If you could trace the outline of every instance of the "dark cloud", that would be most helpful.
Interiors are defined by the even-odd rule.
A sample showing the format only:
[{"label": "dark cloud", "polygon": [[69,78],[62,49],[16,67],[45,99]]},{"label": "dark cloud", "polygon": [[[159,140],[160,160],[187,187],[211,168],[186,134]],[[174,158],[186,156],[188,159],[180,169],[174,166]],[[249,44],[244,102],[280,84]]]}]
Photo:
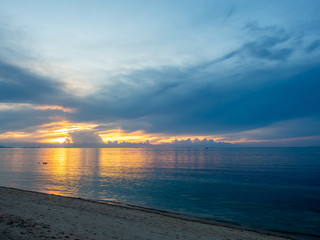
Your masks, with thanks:
[{"label": "dark cloud", "polygon": [[241,51],[244,53],[256,58],[266,59],[273,60],[285,60],[292,54],[293,50],[293,49],[289,48],[285,48],[273,49],[273,46],[283,41],[280,39],[269,38],[267,37],[259,41],[247,43],[248,44],[244,45]]},{"label": "dark cloud", "polygon": [[181,106],[174,109],[168,114],[149,116],[151,122],[149,131],[155,131],[159,129],[166,131],[170,125],[170,131],[177,133],[184,133],[186,132],[195,134],[200,133],[204,134],[209,133],[213,134],[234,131],[240,131],[265,126],[272,123],[283,120],[319,114],[319,106],[320,98],[315,89],[320,88],[319,77],[319,71],[315,72],[311,71],[300,75],[291,80],[282,80],[269,82],[260,84],[251,89],[240,85],[234,87],[234,89],[225,89],[212,85],[197,91],[189,94],[189,99],[185,99],[184,103]]},{"label": "dark cloud", "polygon": [[320,116],[316,116],[309,118],[301,118],[283,121],[277,122],[268,126],[264,127],[243,132],[228,134],[230,135],[225,135],[225,140],[232,141],[241,138],[245,138],[251,140],[267,140],[288,139],[292,139],[296,138],[296,139],[308,137],[311,138],[320,136]]},{"label": "dark cloud", "polygon": [[66,114],[60,111],[44,110],[39,110],[33,109],[29,107],[25,107],[14,110],[15,109],[5,110],[0,110],[0,133],[11,131],[22,131],[24,132],[33,131],[36,130],[32,127],[57,121],[57,118],[61,120],[66,119]]},{"label": "dark cloud", "polygon": [[0,102],[17,102],[40,103],[49,103],[53,104],[57,103],[57,98],[63,94],[62,87],[63,89],[63,84],[46,77],[35,74],[29,71],[0,61]]},{"label": "dark cloud", "polygon": [[250,34],[254,34],[255,39],[244,44],[237,52],[245,55],[251,57],[270,60],[286,60],[293,52],[293,47],[286,47],[280,46],[287,43],[290,39],[290,35],[280,28],[275,26],[260,27],[257,23],[250,23],[246,25],[245,30]]},{"label": "dark cloud", "polygon": [[[316,115],[320,113],[319,103],[320,99],[318,92],[320,85],[320,67],[314,66],[311,70],[307,67],[301,68],[298,74],[296,69],[278,67],[274,69],[247,72],[243,75],[231,75],[232,81],[222,77],[217,79],[209,73],[204,74],[194,70],[176,71],[169,69],[140,71],[126,76],[126,80],[119,82],[110,88],[102,90],[96,97],[85,103],[73,117],[79,121],[98,121],[102,122],[115,121],[123,128],[127,130],[143,129],[151,133],[182,134],[212,134],[242,131],[262,127],[280,121]],[[283,76],[283,72],[293,72],[289,75]]]},{"label": "dark cloud", "polygon": [[196,68],[204,68],[202,69],[213,67],[217,64],[225,61],[231,59],[236,59],[236,61],[264,60],[267,61],[283,61],[288,59],[294,52],[294,47],[290,41],[293,38],[286,31],[280,28],[275,26],[261,27],[256,23],[250,23],[245,26],[244,30],[248,36],[252,36],[251,40],[247,41],[238,48],[234,50],[227,53],[221,57],[204,63],[200,65],[196,66]]},{"label": "dark cloud", "polygon": [[307,52],[312,52],[320,48],[320,40],[318,40],[320,39],[316,40],[309,44],[307,48],[306,49]]},{"label": "dark cloud", "polygon": [[13,104],[17,103],[28,104],[4,109],[0,109],[0,132],[15,131],[22,131],[27,132],[29,128],[59,120],[67,119],[68,114],[62,111],[51,109],[44,110],[34,108],[34,106],[41,105],[60,105],[64,106],[73,105],[77,102],[76,98],[63,91],[65,85],[46,76],[41,76],[25,69],[5,63],[0,60],[0,104]]}]

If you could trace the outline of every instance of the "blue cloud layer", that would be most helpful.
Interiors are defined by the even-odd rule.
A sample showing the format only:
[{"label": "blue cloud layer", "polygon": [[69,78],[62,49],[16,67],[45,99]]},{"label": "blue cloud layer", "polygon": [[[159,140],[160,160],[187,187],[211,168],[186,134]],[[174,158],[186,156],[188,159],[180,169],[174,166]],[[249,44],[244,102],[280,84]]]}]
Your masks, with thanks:
[{"label": "blue cloud layer", "polygon": [[[128,70],[122,74],[114,74],[106,80],[107,84],[101,83],[94,93],[83,96],[72,94],[65,84],[51,76],[43,76],[14,63],[12,55],[16,55],[17,59],[22,55],[17,47],[18,36],[12,41],[8,40],[8,29],[0,28],[0,51],[3,53],[0,60],[0,103],[26,103],[38,105],[59,105],[76,109],[75,113],[56,110],[41,110],[32,108],[0,110],[0,132],[15,131],[32,131],[39,125],[57,120],[66,120],[76,122],[93,122],[101,125],[95,129],[100,131],[111,128],[121,128],[126,131],[143,130],[149,133],[161,133],[169,135],[225,135],[227,139],[237,138],[274,139],[319,136],[319,130],[316,126],[320,121],[320,66],[319,61],[320,55],[319,22],[319,17],[314,17],[310,20],[301,21],[301,25],[292,28],[289,24],[263,24],[253,20],[243,20],[243,15],[239,15],[239,6],[232,4],[223,11],[223,16],[218,16],[205,15],[197,14],[198,18],[188,19],[185,15],[182,22],[194,27],[179,29],[182,35],[189,37],[193,34],[182,33],[190,29],[197,30],[193,39],[210,44],[200,39],[205,35],[201,28],[210,29],[211,22],[229,23],[239,16],[241,24],[237,25],[237,36],[244,36],[234,44],[230,44],[213,57],[209,53],[207,58],[200,57],[183,66],[170,64],[153,67],[142,66],[137,70]],[[267,19],[261,18],[261,23]],[[199,12],[204,13],[203,7]],[[175,36],[176,43],[180,43]]]}]

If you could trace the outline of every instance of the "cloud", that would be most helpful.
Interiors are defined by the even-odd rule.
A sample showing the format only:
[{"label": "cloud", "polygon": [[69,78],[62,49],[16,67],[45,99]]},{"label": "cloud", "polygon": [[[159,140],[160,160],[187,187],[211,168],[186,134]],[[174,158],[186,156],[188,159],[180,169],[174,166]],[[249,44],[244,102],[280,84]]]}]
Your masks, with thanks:
[{"label": "cloud", "polygon": [[266,37],[265,38],[260,40],[261,41],[247,43],[243,48],[241,51],[253,57],[257,58],[273,60],[285,60],[292,54],[293,50],[294,49],[288,48],[273,49],[273,47],[277,44],[282,42],[282,40],[281,39],[277,39]]},{"label": "cloud", "polygon": [[3,109],[0,109],[0,132],[15,131],[29,131],[28,128],[59,120],[65,120],[71,111],[67,111],[70,108],[63,108],[62,105],[66,106],[71,105],[76,106],[77,98],[64,91],[64,84],[47,76],[43,76],[36,74],[31,71],[4,62],[0,60],[0,106],[8,106]]},{"label": "cloud", "polygon": [[318,40],[320,39],[316,40],[309,44],[307,48],[306,49],[307,52],[312,52],[318,50],[320,46],[320,40]]},{"label": "cloud", "polygon": [[43,111],[37,110],[27,107],[23,109],[11,110],[0,110],[0,133],[11,131],[23,131],[25,132],[32,131],[35,129],[28,129],[30,128],[55,121],[59,118],[62,120],[65,114],[55,111]]},{"label": "cloud", "polygon": [[86,130],[82,131],[68,132],[72,140],[73,144],[77,145],[78,144],[94,144],[92,145],[100,144],[104,144],[104,143],[100,136],[96,133],[92,131]]},{"label": "cloud", "polygon": [[[30,70],[24,69],[0,60],[0,102],[15,102],[63,106],[77,110],[65,112],[50,108],[40,109],[7,110],[0,113],[0,131],[21,130],[53,121],[58,118],[67,120],[71,122],[91,122],[100,125],[96,130],[103,131],[105,126],[119,128],[128,131],[142,130],[148,133],[160,133],[170,135],[195,135],[232,134],[266,127],[281,122],[297,119],[314,117],[320,114],[320,96],[317,91],[320,87],[320,64],[309,60],[306,64],[295,63],[290,57],[300,50],[292,45],[294,37],[286,31],[276,26],[261,27],[257,24],[248,24],[244,29],[250,38],[222,56],[185,67],[176,68],[171,66],[138,70],[110,78],[108,85],[100,86],[98,90],[89,96],[78,97],[64,91],[64,84],[50,77],[37,75]],[[100,136],[94,131],[69,132],[69,134],[75,144],[103,144]],[[308,44],[307,51],[315,51],[319,46],[317,40]],[[290,137],[308,135],[310,131],[303,131],[296,133]],[[277,63],[273,65],[268,63]]]},{"label": "cloud", "polygon": [[252,22],[245,25],[243,31],[252,38],[246,41],[239,47],[223,55],[223,56],[210,61],[205,62],[197,66],[197,67],[205,69],[208,68],[216,67],[217,64],[226,63],[227,60],[233,59],[237,62],[241,61],[250,62],[253,66],[257,65],[256,59],[265,61],[266,62],[282,61],[286,60],[293,54],[296,49],[297,43],[295,39],[288,33],[283,29],[276,26],[271,26],[261,27],[256,23]]},{"label": "cloud", "polygon": [[[245,30],[250,34],[254,34],[255,39],[244,44],[238,51],[239,54],[243,54],[247,57],[252,57],[261,59],[274,60],[286,60],[294,51],[289,42],[291,39],[290,35],[280,28],[275,26],[260,27],[257,23],[250,23],[246,25]],[[288,43],[290,47],[284,47],[283,44],[288,45]]]},{"label": "cloud", "polygon": [[[113,86],[103,89],[82,106],[73,117],[81,121],[117,122],[118,126],[126,130],[131,131],[142,129],[150,133],[181,134],[217,134],[242,131],[265,126],[280,121],[317,115],[320,111],[319,107],[320,97],[317,91],[320,86],[319,78],[320,74],[320,67],[316,65],[312,69],[308,66],[290,67],[285,66],[265,69],[247,71],[241,74],[215,76],[210,72],[203,72],[201,68],[197,69],[194,65],[191,69],[179,70],[167,69],[138,71],[122,77],[122,81],[115,82]],[[282,74],[287,71],[291,74]]]},{"label": "cloud", "polygon": [[[100,90],[89,96],[80,98],[75,96],[66,94],[63,90],[64,85],[46,77],[39,76],[31,72],[2,62],[0,68],[2,73],[0,85],[1,101],[8,102],[12,101],[48,104],[55,104],[77,109],[75,112],[61,112],[28,110],[16,112],[7,112],[5,117],[2,117],[3,129],[15,129],[45,123],[52,116],[64,118],[72,122],[93,122],[101,125],[106,124],[129,131],[142,130],[149,133],[162,133],[170,135],[188,134],[201,135],[234,133],[263,127],[281,121],[299,118],[310,117],[320,113],[319,106],[320,98],[318,93],[320,70],[319,65],[278,65],[274,67],[257,65],[250,66],[242,61],[242,56],[246,54],[253,59],[258,57],[272,61],[287,58],[284,54],[277,55],[282,50],[272,51],[277,45],[285,43],[292,37],[277,27],[262,28],[252,24],[249,31],[255,34],[255,38],[243,44],[241,48],[231,51],[218,61],[211,60],[184,68],[164,67],[157,69],[145,69],[114,77],[109,85],[101,86]],[[91,142],[96,143],[100,141],[94,133],[75,133],[70,135],[77,143],[81,143],[81,137]],[[231,59],[237,60],[226,70],[220,71],[216,69],[219,65],[219,61],[224,64]],[[265,49],[270,52],[264,53],[258,49]],[[211,66],[208,70],[203,66]]]},{"label": "cloud", "polygon": [[315,137],[320,136],[320,115],[308,118],[289,119],[289,120],[276,122],[270,125],[260,128],[250,130],[242,132],[234,133],[225,136],[225,140],[230,141],[238,140],[239,139],[244,138],[248,140],[271,140],[296,138],[297,139],[307,137]]},{"label": "cloud", "polygon": [[177,139],[169,143],[162,143],[161,146],[171,146],[190,147],[216,147],[214,146],[221,147],[230,147],[234,146],[230,143],[222,142],[217,142],[212,139],[209,139],[205,138],[201,140],[197,138],[192,139],[190,138],[186,139],[179,140]]}]

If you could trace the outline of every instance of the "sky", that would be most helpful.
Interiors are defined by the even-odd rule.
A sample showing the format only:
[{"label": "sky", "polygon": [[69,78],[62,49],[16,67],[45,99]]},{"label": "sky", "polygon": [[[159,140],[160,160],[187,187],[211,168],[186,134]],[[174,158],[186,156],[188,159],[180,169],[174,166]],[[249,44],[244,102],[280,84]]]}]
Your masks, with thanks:
[{"label": "sky", "polygon": [[293,0],[271,1],[158,0],[151,1],[67,0],[0,0],[0,145],[83,144],[101,144],[115,142],[148,143],[156,145],[181,142],[189,139],[193,142],[211,140],[245,146],[320,146],[320,0],[297,1]]}]

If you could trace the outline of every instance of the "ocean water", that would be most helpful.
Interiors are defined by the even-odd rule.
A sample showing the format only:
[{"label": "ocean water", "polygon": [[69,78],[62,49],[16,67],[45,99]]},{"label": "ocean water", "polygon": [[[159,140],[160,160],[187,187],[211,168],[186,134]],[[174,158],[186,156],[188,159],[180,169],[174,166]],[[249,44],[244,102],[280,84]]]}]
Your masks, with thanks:
[{"label": "ocean water", "polygon": [[114,201],[144,206],[200,218],[209,221],[216,221],[246,228],[267,231],[279,232],[293,236],[300,239],[315,239],[320,238],[320,148],[215,148],[211,149],[197,148],[172,148],[168,149],[152,148],[97,148],[79,149],[63,148],[37,149],[9,148],[0,150],[0,185],[4,186],[55,194],[92,199]]}]

